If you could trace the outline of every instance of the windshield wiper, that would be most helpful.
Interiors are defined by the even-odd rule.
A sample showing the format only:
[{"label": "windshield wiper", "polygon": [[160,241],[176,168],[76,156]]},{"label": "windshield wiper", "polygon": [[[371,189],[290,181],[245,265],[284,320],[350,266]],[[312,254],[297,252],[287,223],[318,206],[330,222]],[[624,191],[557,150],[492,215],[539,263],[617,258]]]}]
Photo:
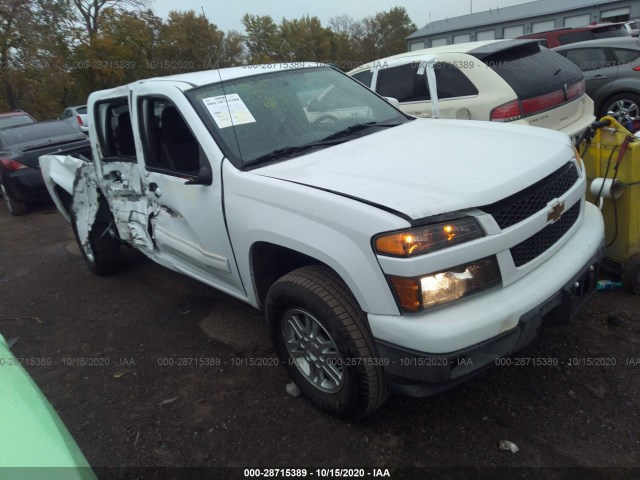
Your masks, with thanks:
[{"label": "windshield wiper", "polygon": [[346,137],[350,135],[366,129],[374,127],[381,128],[386,128],[393,127],[401,125],[401,123],[387,123],[367,122],[365,123],[360,123],[352,125],[346,128],[328,136],[322,140],[325,141]]},{"label": "windshield wiper", "polygon": [[286,146],[275,150],[267,154],[261,156],[252,161],[251,164],[253,165],[283,158],[302,153],[315,148],[336,145],[344,142],[343,141],[330,139],[322,139],[322,140],[297,146]]},{"label": "windshield wiper", "polygon": [[254,165],[293,156],[315,148],[336,145],[347,141],[345,137],[362,130],[372,127],[386,128],[400,125],[400,123],[387,123],[387,124],[371,122],[353,125],[326,137],[318,141],[296,146],[286,146],[275,150],[267,154],[261,156],[251,161],[251,165]]}]

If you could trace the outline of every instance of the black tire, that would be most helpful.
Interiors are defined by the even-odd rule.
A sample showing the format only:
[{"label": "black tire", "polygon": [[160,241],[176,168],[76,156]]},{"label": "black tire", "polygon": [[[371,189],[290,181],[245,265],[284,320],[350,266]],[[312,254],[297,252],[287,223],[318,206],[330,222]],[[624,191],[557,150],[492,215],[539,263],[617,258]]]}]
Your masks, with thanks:
[{"label": "black tire", "polygon": [[600,112],[599,118],[609,115],[609,111],[613,111],[612,117],[613,116],[620,122],[627,120],[622,114],[622,110],[627,110],[632,119],[634,117],[640,116],[640,95],[629,92],[623,92],[615,95],[605,100],[602,105]]},{"label": "black tire", "polygon": [[640,254],[635,254],[630,257],[625,263],[623,269],[623,276],[622,274],[623,283],[627,289],[631,292],[635,294],[640,294]]},{"label": "black tire", "polygon": [[[113,235],[111,231],[114,227],[112,223],[98,220],[93,224],[89,234],[89,245],[87,246],[82,244],[79,238],[75,217],[72,213],[72,226],[75,238],[82,255],[90,270],[94,273],[102,276],[111,274],[121,270],[124,266],[124,261],[121,253],[119,241]],[[100,218],[100,211],[97,217]]]},{"label": "black tire", "polygon": [[12,216],[20,216],[24,215],[29,212],[29,206],[27,203],[15,200],[10,194],[3,184],[0,184],[5,203],[8,209]]},{"label": "black tire", "polygon": [[[306,266],[289,273],[273,284],[267,295],[265,313],[274,345],[281,361],[296,384],[305,396],[320,409],[337,417],[356,419],[366,416],[376,410],[387,399],[383,370],[377,358],[375,345],[366,323],[366,317],[343,281],[329,268],[322,266]],[[287,328],[291,332],[292,318],[311,319],[319,324],[317,337],[323,337],[325,343],[331,341],[335,349],[321,348],[334,359],[322,359],[322,366],[317,366],[320,359],[308,361],[297,356],[303,363],[297,363],[289,350],[298,341],[289,339],[289,348],[286,344]],[[305,368],[316,371],[317,375],[325,379],[324,388],[308,378],[309,373],[304,372]],[[325,374],[329,365],[334,365],[336,374],[332,377]],[[340,381],[331,381],[340,376]],[[297,345],[303,345],[303,339]],[[309,365],[315,362],[317,367]]]}]

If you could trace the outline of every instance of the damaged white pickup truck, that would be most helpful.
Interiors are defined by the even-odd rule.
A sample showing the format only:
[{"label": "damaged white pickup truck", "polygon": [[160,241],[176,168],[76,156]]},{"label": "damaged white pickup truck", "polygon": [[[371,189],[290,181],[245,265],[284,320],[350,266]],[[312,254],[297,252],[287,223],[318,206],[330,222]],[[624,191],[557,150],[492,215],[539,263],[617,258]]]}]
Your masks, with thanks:
[{"label": "damaged white pickup truck", "polygon": [[164,266],[183,273],[264,310],[278,356],[305,396],[325,411],[342,417],[362,417],[382,405],[389,391],[423,397],[466,380],[530,342],[542,325],[567,322],[591,295],[603,245],[603,222],[599,210],[584,200],[586,172],[567,135],[543,129],[480,122],[416,119],[406,115],[353,79],[325,65],[282,64],[209,71],[148,80],[91,94],[88,104],[93,160],[43,155],[40,160],[46,184],[60,211],[70,222],[89,266],[96,274],[110,274],[122,267],[121,246],[128,244]]}]

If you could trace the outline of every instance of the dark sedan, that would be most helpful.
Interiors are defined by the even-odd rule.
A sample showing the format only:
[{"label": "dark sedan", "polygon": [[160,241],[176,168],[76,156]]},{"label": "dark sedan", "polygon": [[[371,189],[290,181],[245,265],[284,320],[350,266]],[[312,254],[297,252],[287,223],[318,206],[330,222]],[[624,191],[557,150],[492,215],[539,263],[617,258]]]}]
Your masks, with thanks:
[{"label": "dark sedan", "polygon": [[553,50],[569,59],[584,72],[587,93],[594,101],[596,114],[599,118],[609,114],[626,123],[630,119],[640,116],[640,42],[637,38],[629,37],[627,38],[609,38],[575,43],[558,47]]},{"label": "dark sedan", "polygon": [[46,154],[71,155],[76,156],[81,154],[88,158],[91,157],[90,143],[85,135],[79,132],[63,121],[49,121],[0,129],[0,185],[7,207],[12,215],[19,216],[27,213],[31,205],[37,202],[50,199],[43,180],[38,161],[39,157]]}]

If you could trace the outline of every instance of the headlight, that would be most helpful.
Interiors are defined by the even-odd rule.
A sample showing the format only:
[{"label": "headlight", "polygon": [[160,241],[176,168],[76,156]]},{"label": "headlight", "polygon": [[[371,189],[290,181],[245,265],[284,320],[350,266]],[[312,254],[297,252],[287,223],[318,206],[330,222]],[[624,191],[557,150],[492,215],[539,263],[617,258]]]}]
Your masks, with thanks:
[{"label": "headlight", "polygon": [[383,234],[374,238],[375,253],[397,257],[410,257],[421,255],[469,241],[485,236],[478,223],[472,217],[463,219],[440,223],[418,228],[387,234]]},{"label": "headlight", "polygon": [[390,276],[390,280],[402,309],[408,312],[415,312],[453,301],[458,299],[501,284],[501,279],[496,257],[488,257],[483,259],[453,268],[420,277],[411,278]]}]

